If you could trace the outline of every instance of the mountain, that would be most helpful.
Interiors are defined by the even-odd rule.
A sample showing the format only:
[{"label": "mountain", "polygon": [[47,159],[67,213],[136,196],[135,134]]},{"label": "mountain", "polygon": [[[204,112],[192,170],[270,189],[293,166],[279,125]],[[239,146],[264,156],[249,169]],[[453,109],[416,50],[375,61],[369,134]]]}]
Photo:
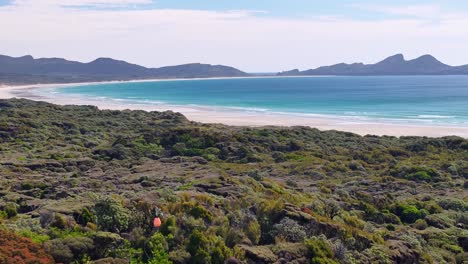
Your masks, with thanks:
[{"label": "mountain", "polygon": [[75,61],[69,61],[62,58],[44,58],[36,59],[29,55],[17,58],[8,56],[0,55],[0,83],[15,84],[67,82],[101,81],[142,79],[160,78],[158,79],[171,78],[198,78],[221,77],[241,77],[248,76],[248,74],[232,67],[220,65],[213,65],[196,63],[158,68],[148,68],[123,61],[109,58],[100,58],[88,63],[83,63]]},{"label": "mountain", "polygon": [[320,75],[452,75],[468,75],[468,65],[454,67],[444,64],[431,55],[425,55],[412,60],[406,60],[402,54],[397,54],[375,64],[370,64],[356,63],[350,64],[342,63],[330,66],[325,66],[314,69],[303,71],[295,70],[278,73],[279,76],[297,76]]}]

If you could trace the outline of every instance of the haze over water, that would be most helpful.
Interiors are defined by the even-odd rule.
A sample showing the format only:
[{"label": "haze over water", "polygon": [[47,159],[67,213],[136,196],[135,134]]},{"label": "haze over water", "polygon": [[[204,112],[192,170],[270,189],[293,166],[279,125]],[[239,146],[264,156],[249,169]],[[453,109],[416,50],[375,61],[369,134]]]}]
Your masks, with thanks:
[{"label": "haze over water", "polygon": [[449,124],[459,126],[468,126],[468,76],[422,76],[338,77],[265,78],[190,80],[182,80],[96,84],[56,89],[57,95],[74,95],[120,101],[124,104],[158,104],[214,107],[219,110],[252,111],[298,115],[326,115],[342,117],[356,121],[360,120],[412,124]]}]

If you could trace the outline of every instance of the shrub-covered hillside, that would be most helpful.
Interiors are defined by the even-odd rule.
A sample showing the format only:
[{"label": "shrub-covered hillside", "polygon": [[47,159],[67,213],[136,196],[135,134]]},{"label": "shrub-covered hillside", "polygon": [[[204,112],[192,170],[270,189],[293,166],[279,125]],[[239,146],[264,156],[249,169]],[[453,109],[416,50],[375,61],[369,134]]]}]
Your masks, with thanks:
[{"label": "shrub-covered hillside", "polygon": [[[414,137],[401,138],[366,136],[334,131],[324,132],[305,127],[285,128],[272,127],[262,128],[231,127],[190,122],[182,115],[171,112],[117,111],[101,111],[91,106],[57,106],[32,100],[0,100],[0,263],[63,263],[348,263],[462,263],[467,260],[468,236],[468,140],[456,137],[434,139]],[[162,223],[158,230],[152,226],[156,213]]]}]

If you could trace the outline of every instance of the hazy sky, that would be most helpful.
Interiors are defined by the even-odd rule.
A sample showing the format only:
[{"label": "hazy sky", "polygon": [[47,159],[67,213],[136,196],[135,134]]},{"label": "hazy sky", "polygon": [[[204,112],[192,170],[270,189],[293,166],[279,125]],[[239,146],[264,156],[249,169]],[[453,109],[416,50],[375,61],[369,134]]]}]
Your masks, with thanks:
[{"label": "hazy sky", "polygon": [[397,53],[404,53],[408,59],[429,53],[451,65],[468,64],[468,1],[454,0],[423,1],[409,0],[378,1],[364,0],[153,0],[0,0],[0,54],[15,56],[30,54],[36,57],[58,57],[87,62],[99,57],[111,57],[151,67],[197,62],[229,65],[251,72],[281,71],[295,68],[306,69],[342,62],[359,62],[372,63]]}]

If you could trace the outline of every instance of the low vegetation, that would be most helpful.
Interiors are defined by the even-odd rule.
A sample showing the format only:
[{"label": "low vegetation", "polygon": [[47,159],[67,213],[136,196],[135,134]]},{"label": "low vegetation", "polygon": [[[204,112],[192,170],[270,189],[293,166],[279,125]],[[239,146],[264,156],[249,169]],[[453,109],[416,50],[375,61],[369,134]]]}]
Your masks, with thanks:
[{"label": "low vegetation", "polygon": [[[259,128],[231,127],[190,122],[182,115],[170,112],[118,111],[101,111],[91,106],[57,106],[32,100],[0,100],[0,263],[302,263],[462,263],[467,260],[468,234],[468,140],[457,137],[440,138],[359,136],[354,134],[334,131],[323,132],[305,127],[285,128],[271,127]],[[158,230],[152,226],[157,211],[162,223]]]}]

